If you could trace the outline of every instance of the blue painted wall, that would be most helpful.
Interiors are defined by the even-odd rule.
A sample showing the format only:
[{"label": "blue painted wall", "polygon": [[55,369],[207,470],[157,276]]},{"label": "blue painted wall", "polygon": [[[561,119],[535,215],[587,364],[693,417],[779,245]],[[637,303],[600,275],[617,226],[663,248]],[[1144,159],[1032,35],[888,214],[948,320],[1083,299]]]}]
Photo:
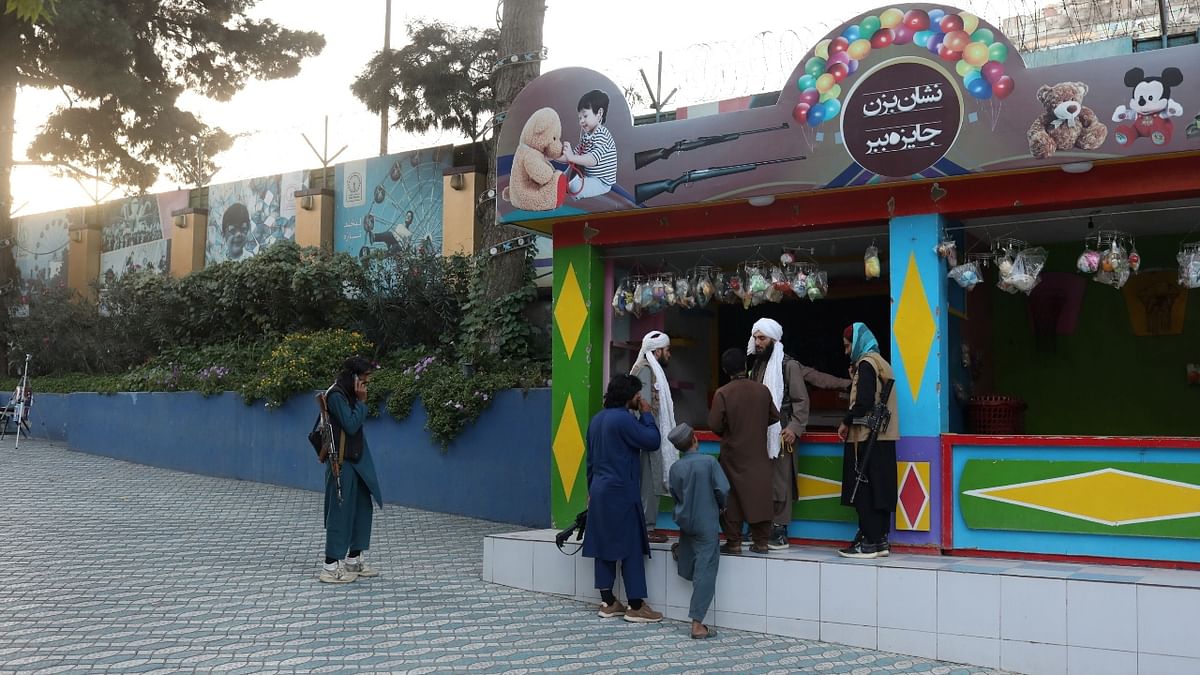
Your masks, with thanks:
[{"label": "blue painted wall", "polygon": [[[308,395],[294,397],[278,410],[269,410],[260,403],[248,407],[233,393],[206,398],[195,392],[38,395],[31,416],[34,436],[68,441],[71,449],[180,471],[322,491],[324,473],[305,437],[315,419],[315,405]],[[385,413],[366,422],[366,435],[376,462],[384,502],[535,527],[550,525],[550,390],[536,389],[524,394],[518,390],[499,391],[492,406],[444,452],[425,432],[426,413],[419,400],[408,419],[398,422]]]}]

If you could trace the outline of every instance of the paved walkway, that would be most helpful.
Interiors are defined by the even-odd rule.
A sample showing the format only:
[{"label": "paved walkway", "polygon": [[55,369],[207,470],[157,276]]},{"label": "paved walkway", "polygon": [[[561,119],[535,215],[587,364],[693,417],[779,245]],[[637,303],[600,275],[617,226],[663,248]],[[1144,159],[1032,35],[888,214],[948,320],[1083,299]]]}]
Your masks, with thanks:
[{"label": "paved walkway", "polygon": [[377,514],[372,560],[384,576],[337,587],[315,581],[322,544],[320,497],[304,491],[161,470],[68,451],[63,444],[24,440],[17,454],[7,440],[0,451],[0,489],[5,507],[0,536],[6,547],[0,601],[0,672],[470,672],[851,673],[969,673],[992,672],[842,646],[725,630],[713,641],[691,641],[680,622],[643,626],[596,618],[593,607],[480,582],[482,538],[485,534],[512,530],[514,526],[390,506]]}]

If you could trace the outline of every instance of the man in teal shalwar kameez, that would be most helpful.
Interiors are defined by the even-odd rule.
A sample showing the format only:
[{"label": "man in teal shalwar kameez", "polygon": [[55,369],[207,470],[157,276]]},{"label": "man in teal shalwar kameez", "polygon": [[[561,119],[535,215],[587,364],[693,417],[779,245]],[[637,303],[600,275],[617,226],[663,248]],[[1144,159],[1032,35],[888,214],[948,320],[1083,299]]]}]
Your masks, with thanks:
[{"label": "man in teal shalwar kameez", "polygon": [[704,639],[715,635],[715,631],[702,623],[713,599],[720,558],[719,546],[720,513],[724,508],[731,487],[716,458],[697,452],[698,444],[692,428],[686,424],[679,424],[668,435],[668,440],[680,451],[680,457],[669,469],[669,484],[670,492],[675,501],[674,518],[680,529],[680,541],[673,549],[677,562],[679,576],[694,583],[688,615],[692,619],[691,634],[692,639]]}]

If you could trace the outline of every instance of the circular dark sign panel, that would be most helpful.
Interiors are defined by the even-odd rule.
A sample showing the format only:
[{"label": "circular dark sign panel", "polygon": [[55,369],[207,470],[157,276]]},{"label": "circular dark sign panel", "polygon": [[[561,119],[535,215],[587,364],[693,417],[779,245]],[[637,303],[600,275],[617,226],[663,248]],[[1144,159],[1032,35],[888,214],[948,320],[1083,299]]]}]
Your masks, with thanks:
[{"label": "circular dark sign panel", "polygon": [[857,163],[869,171],[886,177],[909,177],[928,169],[945,156],[959,132],[962,108],[958,92],[953,84],[940,69],[918,62],[903,61],[883,66],[858,83],[848,99],[842,114],[842,131],[845,147]]}]

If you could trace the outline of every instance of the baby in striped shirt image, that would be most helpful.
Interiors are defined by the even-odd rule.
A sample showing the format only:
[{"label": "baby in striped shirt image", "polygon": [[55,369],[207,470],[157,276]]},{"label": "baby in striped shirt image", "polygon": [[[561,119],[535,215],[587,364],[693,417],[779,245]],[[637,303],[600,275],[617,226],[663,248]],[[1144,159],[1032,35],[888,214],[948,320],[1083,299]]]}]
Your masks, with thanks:
[{"label": "baby in striped shirt image", "polygon": [[604,124],[609,106],[609,96],[601,90],[592,90],[582,96],[578,105],[578,117],[581,130],[581,137],[577,147],[573,148],[569,142],[564,142],[562,160],[569,162],[572,166],[567,192],[572,199],[579,200],[602,195],[608,193],[616,181],[617,173],[617,151],[614,139]]}]

